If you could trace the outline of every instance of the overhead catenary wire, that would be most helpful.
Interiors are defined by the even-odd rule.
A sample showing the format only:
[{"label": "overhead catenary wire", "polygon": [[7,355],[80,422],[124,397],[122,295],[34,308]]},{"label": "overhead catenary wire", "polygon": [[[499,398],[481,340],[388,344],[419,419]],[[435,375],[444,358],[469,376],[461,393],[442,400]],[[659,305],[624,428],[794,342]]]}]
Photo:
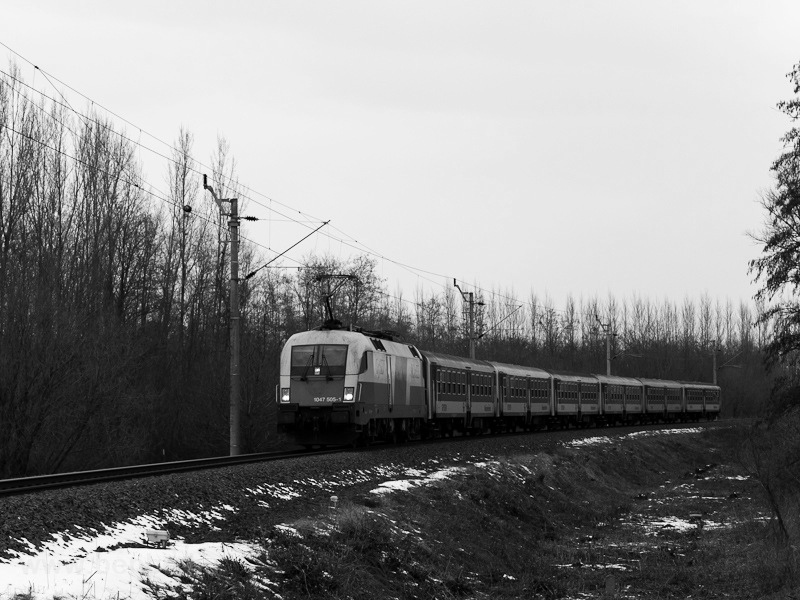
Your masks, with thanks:
[{"label": "overhead catenary wire", "polygon": [[[4,74],[10,79],[41,95],[57,105],[68,109],[82,119],[85,126],[96,125],[132,144],[138,143],[104,123],[73,108],[66,99],[62,102],[37,90],[12,74],[0,69],[0,73]],[[152,197],[172,205],[175,208],[186,209],[169,199],[167,194],[143,178],[134,173],[129,172],[127,165],[122,171],[126,172],[127,178],[124,182],[134,186]],[[9,131],[22,136],[83,166],[96,170],[105,175],[109,175],[109,171],[104,171],[59,148],[51,146],[11,126],[5,126]],[[52,113],[45,111],[26,96],[21,94],[20,98],[35,110],[40,110],[45,117],[52,119],[58,124],[62,126],[77,138],[80,134],[62,120],[56,118]],[[273,253],[271,248],[249,238],[242,236],[244,240]],[[199,215],[199,218],[212,225],[217,224],[205,217]],[[251,221],[259,220],[258,217],[244,216],[243,219]],[[177,161],[164,155],[159,155],[178,165]],[[302,262],[287,256],[289,260],[305,266]],[[49,79],[45,73],[37,68],[49,82]],[[104,150],[108,150],[103,142]],[[297,219],[286,219],[293,221]],[[145,187],[144,182],[149,187]]]},{"label": "overhead catenary wire", "polygon": [[[237,182],[238,190],[223,181],[217,184],[225,190],[234,191],[240,196],[264,208],[272,214],[278,215],[288,221],[310,229],[323,220],[293,207],[248,186]],[[320,234],[346,247],[392,264],[437,287],[448,287],[442,282],[452,280],[451,276],[412,266],[390,258],[364,244],[334,225],[329,228],[338,232],[344,237],[337,237],[323,230]],[[86,100],[93,106],[102,110],[130,126],[136,130],[173,151],[178,151],[173,145],[165,141],[110,109],[46,71],[0,40],[0,45],[30,65],[44,77],[53,88],[57,89],[51,80],[55,81]],[[67,108],[79,116],[109,130],[132,144],[165,160],[177,164],[174,158],[141,143],[76,110],[69,104],[61,91],[57,90],[64,100]],[[475,290],[516,304],[519,299],[460,280],[464,285],[469,285]],[[276,204],[303,217],[300,219],[281,212],[257,200],[255,196],[263,198],[271,204]],[[189,170],[201,176],[201,168],[213,169],[191,155],[187,155],[197,167],[189,166]],[[59,102],[15,77],[14,79],[30,89],[54,102]],[[269,251],[274,252],[271,248],[243,236],[243,239]],[[166,201],[166,197],[160,197],[148,191],[155,197]],[[299,264],[303,263],[287,256],[288,259]],[[438,277],[441,281],[437,282],[429,277]],[[4,71],[0,70],[4,74],[12,76]]]},{"label": "overhead catenary wire", "polygon": [[[87,115],[76,109],[68,102],[62,93],[53,86],[59,93],[65,101],[62,102],[55,98],[50,96],[4,70],[0,68],[0,73],[30,90],[38,94],[43,98],[68,109],[87,124],[91,123],[106,130],[112,134],[173,164],[179,165],[179,163],[172,157],[162,153],[136,140],[98,120],[89,115]],[[298,224],[311,223],[319,223],[320,219],[314,218],[308,215],[303,215],[310,217],[305,221],[286,215],[275,209],[267,206],[245,195],[245,198],[265,208],[269,211],[282,217],[287,221],[294,222]],[[186,155],[190,160],[200,166],[209,170],[213,170],[213,168],[206,165],[191,155]],[[194,173],[200,177],[203,173],[201,169],[187,164],[187,170]],[[82,94],[81,95],[95,105],[105,110],[110,114],[116,116],[117,114],[105,108]],[[52,86],[52,83],[46,72],[37,66],[33,65],[36,71],[40,71]],[[173,151],[179,151],[173,146],[168,144],[149,134],[148,135],[161,143],[166,145]],[[232,188],[224,182],[217,182],[220,186],[232,192]],[[77,133],[64,123],[60,122],[72,133],[77,136]],[[137,127],[125,119],[121,119],[135,128]],[[36,109],[41,108],[32,102],[32,106]],[[145,130],[137,128],[140,133]],[[279,202],[275,202],[282,206],[286,206]],[[56,77],[52,77],[57,81],[61,82]],[[241,187],[248,189],[245,185]],[[247,220],[253,220],[252,217]],[[74,89],[67,85],[70,89]]]},{"label": "overhead catenary wire", "polygon": [[[51,78],[96,106],[170,149],[176,151],[175,147],[121,116],[53,75],[48,75],[46,71],[1,41],[1,45],[43,74],[55,89],[54,85],[50,82]],[[339,228],[331,227],[353,242],[324,233],[325,236],[359,252],[363,252],[396,265],[414,274],[424,274],[449,279],[446,275],[411,266],[389,258],[363,244]],[[308,222],[318,223],[323,220],[292,207],[245,185],[241,185],[242,189],[267,200],[291,210],[296,210],[298,214],[308,218]],[[161,153],[113,129],[109,130],[129,142],[170,162],[177,162],[171,157]],[[243,194],[245,198],[295,223],[303,224],[303,221],[284,215],[273,208],[267,206],[250,196]],[[101,126],[107,126],[79,112],[67,103],[67,107],[81,117],[92,121]],[[15,80],[52,101],[57,101],[15,77]],[[205,169],[212,169],[194,157],[190,156],[193,162]],[[198,175],[202,175],[201,169],[196,168],[189,168]],[[443,285],[427,278],[421,277],[427,281],[438,286]],[[232,191],[224,182],[220,182],[220,186]],[[11,75],[4,72],[7,76]]]},{"label": "overhead catenary wire", "polygon": [[[9,131],[22,136],[48,149],[74,161],[86,167],[95,169],[107,176],[109,173],[100,169],[95,165],[91,165],[79,158],[70,154],[59,148],[56,148],[11,126],[5,126]],[[168,196],[149,183],[147,183],[151,190],[144,186],[145,180],[139,177],[137,182],[134,177],[130,177],[124,181],[154,198],[170,205],[177,209],[184,210],[184,207],[168,198]],[[288,256],[288,252],[295,247],[301,242],[320,230],[324,226],[330,224],[330,220],[324,222],[314,230],[288,249],[275,257],[263,266],[248,274],[244,279],[246,280],[250,279],[259,271],[273,263],[278,258],[285,257],[301,266],[293,268],[309,268],[308,264]],[[421,307],[421,303],[395,296],[385,292],[378,292],[380,295],[400,301],[401,301],[416,307]],[[273,249],[247,237],[241,236],[243,240],[270,252],[274,252]],[[515,298],[507,296],[491,291],[491,294],[516,304],[519,301]],[[373,255],[398,265],[413,270],[413,268],[374,253],[374,251],[369,253]],[[212,225],[217,225],[216,222],[202,215],[196,214],[196,217]],[[56,121],[64,126],[75,135],[79,135],[61,121]],[[565,310],[549,309],[556,313],[566,314]],[[487,291],[475,285],[475,289],[486,292]],[[257,219],[254,217],[242,217],[248,220],[252,220]],[[89,119],[93,123],[101,124],[95,120]],[[422,271],[433,275],[437,273]],[[113,132],[114,130],[102,125]],[[153,192],[153,188],[160,193]],[[512,312],[516,312],[520,307],[519,307]],[[342,242],[349,246],[348,242]],[[511,315],[507,315],[504,320]]]},{"label": "overhead catenary wire", "polygon": [[[105,175],[109,175],[109,173],[61,149],[54,147],[11,126],[5,126],[8,130],[63,156],[70,159],[83,166],[94,169]],[[290,267],[301,269],[310,267],[307,263],[288,256],[288,252],[326,225],[330,224],[330,220],[323,223],[295,244],[246,276],[244,280],[249,280],[259,271],[267,267],[279,258],[284,257],[298,264],[298,267]],[[137,181],[132,178],[122,180],[154,198],[170,205],[175,209],[184,210],[183,206],[169,199],[166,194],[152,191],[155,187],[148,184],[152,189],[145,188],[143,179]],[[377,291],[379,295],[409,304],[416,307],[423,307],[421,303],[396,296],[387,292]],[[274,252],[274,250],[256,241],[242,236],[243,239],[267,251]],[[215,221],[195,212],[195,217],[200,219],[211,225],[218,225]]]},{"label": "overhead catenary wire", "polygon": [[[11,79],[40,94],[45,98],[54,103],[60,106],[68,109],[82,119],[85,126],[95,125],[117,136],[131,144],[147,149],[148,151],[152,151],[152,149],[144,147],[140,143],[125,135],[119,132],[109,125],[90,116],[86,115],[75,109],[66,98],[61,102],[33,88],[18,78],[7,72],[0,70],[0,73],[4,74]],[[122,169],[128,176],[122,180],[154,198],[169,204],[178,209],[186,209],[168,198],[168,194],[166,194],[151,184],[146,182],[144,178],[130,172],[129,168]],[[399,266],[413,273],[425,273],[436,276],[444,277],[444,275],[438,274],[433,272],[415,268],[393,260],[375,251],[363,244],[352,238],[353,243],[361,246],[362,248],[357,247],[344,240],[331,236],[327,236],[331,239],[335,239],[347,246],[359,251],[366,251],[366,253]],[[91,165],[77,157],[73,156],[61,149],[51,146],[12,127],[8,127],[10,131],[27,138],[84,166],[103,172],[95,165]],[[293,268],[307,268],[308,265],[287,255],[288,252],[298,244],[294,245],[248,275],[245,279],[249,279],[262,269],[267,267],[276,260],[282,257],[286,257],[287,259],[302,266]],[[48,118],[52,118],[70,132],[77,137],[79,134],[63,121],[55,118],[51,113],[44,111],[42,107],[35,104],[26,95],[20,95],[22,99],[37,109],[41,109]],[[424,306],[418,302],[399,297],[382,291],[376,291],[381,296],[409,304],[418,308]],[[243,236],[244,240],[273,253],[275,251],[271,248],[253,240],[247,238]],[[505,296],[494,291],[490,292],[494,296],[508,300],[514,303],[518,302],[516,298]],[[302,241],[319,231],[323,226],[329,224],[329,219],[302,239]],[[177,165],[179,164],[176,160],[163,154],[158,155]],[[210,224],[214,225],[218,224],[200,214],[199,218]],[[289,218],[288,220],[296,223],[300,223],[299,219]],[[248,220],[257,220],[257,217],[242,217]],[[339,228],[333,227],[344,235],[348,235]],[[423,278],[435,285],[437,283],[427,278]],[[52,84],[46,74],[42,72],[43,76]],[[477,289],[485,292],[487,291],[477,286],[473,286]],[[501,320],[507,319],[510,315],[508,315]],[[145,187],[145,182],[151,189]],[[156,189],[159,193],[151,190]],[[520,307],[512,312],[516,312]]]},{"label": "overhead catenary wire", "polygon": [[267,267],[273,262],[279,258],[283,256],[289,251],[298,245],[303,241],[318,231],[323,227],[329,223],[329,220],[323,223],[316,229],[298,241],[285,251],[278,255],[268,262],[245,276],[245,280],[252,278],[256,273],[262,269]]},{"label": "overhead catenary wire", "polygon": [[[397,266],[423,279],[436,286],[443,285],[423,275],[428,275],[448,279],[446,275],[411,266],[392,259],[360,242],[339,228],[331,226],[351,241],[323,233],[328,238],[356,251],[364,253]],[[63,94],[59,91],[66,104],[62,103],[27,84],[7,72],[0,70],[4,74],[35,92],[52,101],[66,107],[87,122],[92,122],[131,143],[166,160],[177,164],[174,158],[159,152],[78,111],[67,102]],[[51,78],[81,96],[93,105],[100,108],[174,151],[176,150],[173,146],[127,120],[54,76],[48,76],[47,72],[18,53],[5,44],[0,42],[6,48],[30,64],[45,77],[52,86]],[[251,196],[244,194],[244,198],[253,202],[282,217],[289,221],[305,226],[309,223],[318,223],[322,220],[297,209],[298,214],[308,218],[306,222],[284,214],[256,200]],[[247,186],[242,184],[242,189],[264,198],[270,202],[294,210],[293,208]],[[191,160],[202,167],[211,168],[190,155]],[[203,174],[199,169],[190,166],[189,170],[199,175]],[[224,182],[220,182],[220,186],[231,190]]]},{"label": "overhead catenary wire", "polygon": [[[101,174],[110,175],[110,173],[86,162],[81,159],[70,154],[63,150],[50,145],[19,130],[11,126],[6,125],[4,128],[13,133],[22,136],[39,145],[60,155],[70,159],[83,166],[94,169]],[[156,199],[166,203],[179,210],[184,210],[184,207],[165,196],[160,195],[154,192],[135,180],[123,178],[123,182],[128,184],[138,189]],[[195,217],[200,219],[211,225],[217,225],[216,222],[202,215],[196,214]],[[247,241],[268,251],[273,251],[272,249],[256,241],[247,239]],[[291,260],[305,266],[304,263],[288,257]]]},{"label": "overhead catenary wire", "polygon": [[[338,241],[344,246],[390,263],[437,287],[447,287],[441,282],[451,280],[450,276],[416,267],[392,259],[364,244],[332,224],[329,228],[337,231],[353,242],[336,237],[325,231],[319,233],[331,240]],[[241,194],[245,199],[265,208],[272,214],[277,214],[289,221],[309,228],[323,220],[296,209],[248,186],[239,183],[240,188],[250,194]],[[174,146],[142,128],[46,71],[5,43],[0,40],[0,45],[35,69],[33,73],[40,72],[55,90],[56,89],[51,79],[90,102],[92,106],[100,109],[129,125],[143,134],[172,150],[176,150]],[[176,162],[173,158],[145,145],[110,128],[115,135],[120,135],[131,143],[168,161]],[[305,221],[281,213],[272,207],[256,200],[253,196],[265,198],[271,204],[276,204],[307,218]],[[475,290],[515,303],[519,299],[473,284]],[[271,248],[247,238],[242,237],[247,241],[273,252]],[[201,161],[190,155],[191,160],[203,168],[210,168]],[[19,82],[47,98],[44,93],[20,81]],[[218,182],[221,188],[232,190],[226,182]],[[585,318],[592,319],[591,313],[581,313]],[[435,281],[426,276],[441,278],[440,282]],[[202,172],[196,168],[191,168],[199,176]],[[80,115],[79,111],[69,106],[70,110]],[[567,313],[562,310],[555,310],[562,315]],[[107,126],[94,120],[99,126]],[[301,264],[301,260],[289,259]],[[466,285],[470,285],[466,281],[460,280]]]},{"label": "overhead catenary wire", "polygon": [[[102,174],[109,175],[109,173],[70,154],[61,149],[54,147],[11,126],[6,125],[5,128],[12,133],[22,136],[39,145],[74,161],[86,167],[95,169]],[[288,252],[300,243],[331,222],[326,221],[285,251],[281,253],[268,262],[247,275],[243,280],[249,280],[259,271],[266,268],[279,258],[284,257],[299,265],[297,269],[310,268],[308,264],[288,256]],[[163,195],[159,195],[141,184],[144,180],[138,182],[132,179],[122,179],[125,183],[129,184],[154,198],[170,205],[175,209],[184,210],[184,207]],[[418,308],[423,308],[424,304],[396,296],[389,293],[377,290],[376,294],[412,305]],[[247,241],[268,251],[275,252],[272,248],[263,245],[256,241],[241,237]],[[195,217],[199,218],[209,224],[217,226],[217,222],[196,213]],[[511,316],[509,313],[503,320]],[[523,307],[519,306],[513,312]]]},{"label": "overhead catenary wire", "polygon": [[[121,116],[53,75],[48,76],[49,73],[1,41],[1,45],[33,67],[35,71],[40,72],[60,95],[65,96],[51,83],[50,78],[77,94],[95,106],[127,124],[173,151],[177,150],[173,145],[163,140]],[[176,162],[173,158],[157,151],[134,140],[115,130],[111,129],[110,131],[132,143],[170,162]],[[205,164],[197,158],[190,156],[193,162],[197,163],[200,168],[189,168],[199,176],[203,173],[202,169],[213,171],[213,167]],[[252,189],[242,184],[242,189],[259,195],[288,209],[295,210],[291,207]],[[33,87],[3,71],[7,75],[32,90],[53,101],[55,100]],[[224,182],[217,182],[222,189],[232,192],[238,191]],[[244,194],[245,198],[271,211],[275,210]],[[301,211],[296,211],[314,222],[318,223],[322,220],[306,214]],[[82,114],[67,103],[67,107],[81,117],[91,119],[87,116]]]}]

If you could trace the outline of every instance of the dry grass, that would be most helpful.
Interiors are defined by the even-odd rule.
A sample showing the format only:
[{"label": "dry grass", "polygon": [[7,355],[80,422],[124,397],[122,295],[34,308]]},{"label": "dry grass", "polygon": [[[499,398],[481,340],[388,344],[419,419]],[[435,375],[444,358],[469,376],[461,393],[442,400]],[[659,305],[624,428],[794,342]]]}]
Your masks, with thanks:
[{"label": "dry grass", "polygon": [[[354,599],[391,598],[441,599],[458,598],[786,598],[793,585],[788,559],[792,549],[777,545],[757,481],[738,477],[744,473],[736,461],[740,431],[717,431],[711,434],[644,439],[581,449],[564,448],[552,454],[520,457],[469,470],[465,475],[430,486],[382,496],[367,493],[344,500],[338,507],[294,523],[294,530],[274,529],[267,536],[262,566],[223,564],[215,576],[239,595],[228,595],[219,587],[209,587],[208,598],[258,597]],[[698,513],[702,520],[688,523]]]}]

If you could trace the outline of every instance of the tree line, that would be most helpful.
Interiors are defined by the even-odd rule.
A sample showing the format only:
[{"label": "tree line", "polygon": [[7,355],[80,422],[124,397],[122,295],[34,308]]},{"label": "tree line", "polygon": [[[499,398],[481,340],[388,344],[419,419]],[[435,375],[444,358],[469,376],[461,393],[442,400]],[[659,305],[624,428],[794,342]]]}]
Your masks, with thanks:
[{"label": "tree line", "polygon": [[[84,116],[62,102],[38,98],[13,64],[0,79],[0,476],[6,477],[223,454],[228,450],[229,372],[229,252],[227,224],[207,192],[203,192],[191,132],[178,131],[162,190],[145,182],[137,144],[103,115],[88,109]],[[600,322],[613,331],[614,374],[710,381],[713,351],[718,346],[720,364],[731,358],[739,368],[719,371],[731,415],[754,414],[768,384],[761,358],[772,321],[762,321],[763,307],[713,300],[707,295],[677,303],[667,300],[568,297],[560,307],[548,296],[532,292],[521,300],[513,290],[481,290],[477,282],[477,357],[553,369],[605,373],[605,340]],[[274,396],[281,348],[290,335],[324,323],[326,296],[335,316],[345,323],[389,332],[424,349],[465,355],[468,348],[463,299],[447,281],[439,292],[389,290],[375,259],[364,254],[347,258],[309,255],[300,269],[268,268],[241,282],[242,451],[259,451],[276,445]],[[227,196],[242,196],[228,143],[221,139],[211,156],[210,183]],[[256,245],[244,240],[240,252],[241,273],[249,273],[266,258]],[[338,283],[327,276],[338,274],[353,276]]]},{"label": "tree line", "polygon": [[800,126],[800,61],[788,75],[795,96],[778,103],[777,108],[790,119],[791,126],[782,139],[784,148],[771,167],[775,185],[760,198],[765,214],[763,228],[752,236],[762,247],[762,253],[750,262],[750,270],[762,285],[755,299],[767,306],[758,322],[770,324],[771,334],[765,343],[765,352],[776,381],[766,406],[765,414],[753,428],[744,446],[744,458],[761,484],[772,511],[772,528],[776,533],[775,539],[777,574],[785,592],[796,594],[800,584],[800,556],[797,552],[797,545],[800,541],[800,434],[800,314],[800,269]]}]

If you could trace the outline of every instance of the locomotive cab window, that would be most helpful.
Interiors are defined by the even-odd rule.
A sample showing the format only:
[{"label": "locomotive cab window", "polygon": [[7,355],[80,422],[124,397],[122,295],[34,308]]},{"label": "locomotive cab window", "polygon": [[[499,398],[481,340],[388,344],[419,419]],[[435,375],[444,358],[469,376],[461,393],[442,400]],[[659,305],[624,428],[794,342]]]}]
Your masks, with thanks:
[{"label": "locomotive cab window", "polygon": [[291,356],[291,375],[303,378],[310,376],[345,376],[348,345],[304,345],[292,347]]}]

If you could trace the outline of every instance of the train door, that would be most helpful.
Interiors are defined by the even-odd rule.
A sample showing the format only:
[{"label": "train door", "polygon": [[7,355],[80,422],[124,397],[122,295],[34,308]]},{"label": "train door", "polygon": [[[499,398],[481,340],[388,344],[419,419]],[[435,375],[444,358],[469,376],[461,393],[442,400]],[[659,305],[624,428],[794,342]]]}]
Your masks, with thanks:
[{"label": "train door", "polygon": [[394,404],[395,389],[394,382],[395,365],[394,356],[390,355],[386,355],[387,378],[388,386],[388,404],[390,413],[393,410]]},{"label": "train door", "polygon": [[430,375],[429,380],[429,388],[431,396],[431,406],[429,410],[429,418],[430,418],[439,414],[440,386],[439,380],[440,382],[441,375],[438,366],[430,363],[429,370]]},{"label": "train door", "polygon": [[497,375],[498,383],[498,392],[500,396],[500,414],[503,415],[510,410],[507,404],[509,395],[507,388],[510,379],[505,373],[500,373]]},{"label": "train door", "polygon": [[474,391],[475,387],[474,381],[475,375],[468,366],[465,373],[466,391],[466,395],[465,410],[467,414],[471,413],[472,395]]},{"label": "train door", "polygon": [[424,394],[424,400],[426,407],[426,413],[425,415],[428,420],[432,419],[436,393],[435,387],[432,383],[432,368],[426,356],[422,356],[421,365],[422,382]]}]

